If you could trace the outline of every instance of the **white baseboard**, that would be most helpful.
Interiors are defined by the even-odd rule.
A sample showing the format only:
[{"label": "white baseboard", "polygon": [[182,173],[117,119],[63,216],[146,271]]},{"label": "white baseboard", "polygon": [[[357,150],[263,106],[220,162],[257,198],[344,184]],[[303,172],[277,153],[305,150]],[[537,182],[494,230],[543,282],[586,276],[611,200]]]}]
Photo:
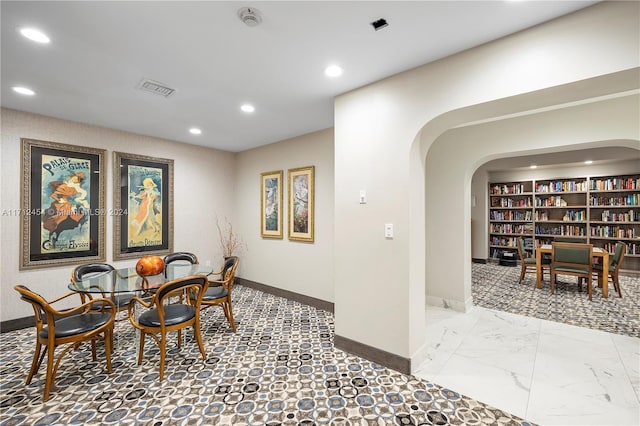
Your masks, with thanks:
[{"label": "white baseboard", "polygon": [[470,311],[473,307],[472,297],[463,302],[456,300],[447,299],[439,297],[426,295],[426,305],[431,306],[442,307],[447,309],[451,309],[456,311],[465,313]]},{"label": "white baseboard", "polygon": [[411,374],[414,374],[421,365],[427,358],[427,341],[411,356]]}]

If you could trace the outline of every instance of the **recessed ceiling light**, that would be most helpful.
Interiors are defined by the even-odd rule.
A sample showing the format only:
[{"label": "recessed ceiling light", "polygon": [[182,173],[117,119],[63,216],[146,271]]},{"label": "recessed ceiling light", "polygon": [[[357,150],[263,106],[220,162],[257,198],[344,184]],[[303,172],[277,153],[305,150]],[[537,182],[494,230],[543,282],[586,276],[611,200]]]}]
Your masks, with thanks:
[{"label": "recessed ceiling light", "polygon": [[200,135],[202,133],[201,129],[193,127],[194,128],[190,128],[189,131],[190,133],[196,135]]},{"label": "recessed ceiling light", "polygon": [[330,77],[336,77],[340,76],[343,72],[342,68],[340,66],[336,65],[329,65],[325,70],[325,75],[326,75]]},{"label": "recessed ceiling light", "polygon": [[241,106],[241,109],[243,112],[250,113],[254,112],[255,110],[254,106],[253,106],[249,104],[245,104]]},{"label": "recessed ceiling light", "polygon": [[32,90],[28,88],[24,87],[16,86],[17,87],[13,87],[13,90],[18,93],[24,95],[32,96],[36,93]]},{"label": "recessed ceiling light", "polygon": [[33,41],[40,43],[49,43],[50,40],[48,36],[42,32],[36,29],[32,28],[23,28],[19,30],[23,36]]},{"label": "recessed ceiling light", "polygon": [[537,165],[530,165],[530,169],[536,169],[537,167]]},{"label": "recessed ceiling light", "polygon": [[591,164],[594,162],[591,160],[588,160],[584,161],[584,164]]}]

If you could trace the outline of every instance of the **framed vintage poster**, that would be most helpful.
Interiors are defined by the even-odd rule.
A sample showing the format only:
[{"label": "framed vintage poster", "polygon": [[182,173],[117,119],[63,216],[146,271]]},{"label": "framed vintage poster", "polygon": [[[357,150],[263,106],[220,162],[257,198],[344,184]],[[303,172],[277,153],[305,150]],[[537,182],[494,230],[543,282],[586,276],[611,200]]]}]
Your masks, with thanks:
[{"label": "framed vintage poster", "polygon": [[267,172],[261,174],[261,208],[260,212],[261,220],[261,236],[264,238],[283,238],[282,223],[282,207],[283,197],[282,188],[283,170]]},{"label": "framed vintage poster", "polygon": [[314,166],[307,167],[288,169],[288,238],[291,240],[314,242]]},{"label": "framed vintage poster", "polygon": [[114,152],[114,210],[121,214],[114,219],[114,259],[130,259],[152,254],[156,255],[167,254],[173,251],[173,160],[118,152]]},{"label": "framed vintage poster", "polygon": [[105,184],[103,167],[106,150],[22,138],[22,184],[21,189],[22,207],[19,213],[21,218],[21,255],[20,270],[74,264],[85,262],[105,262],[105,204],[104,200]]}]

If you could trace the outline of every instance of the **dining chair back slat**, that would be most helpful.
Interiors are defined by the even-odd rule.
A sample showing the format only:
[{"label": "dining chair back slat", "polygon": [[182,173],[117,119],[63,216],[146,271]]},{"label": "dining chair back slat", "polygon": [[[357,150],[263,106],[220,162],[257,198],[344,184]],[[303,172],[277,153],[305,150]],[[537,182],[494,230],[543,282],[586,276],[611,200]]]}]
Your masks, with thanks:
[{"label": "dining chair back slat", "polygon": [[186,252],[175,252],[167,255],[163,258],[165,266],[171,263],[178,261],[183,261],[187,262],[191,264],[199,264],[198,259],[196,255],[192,253]]}]

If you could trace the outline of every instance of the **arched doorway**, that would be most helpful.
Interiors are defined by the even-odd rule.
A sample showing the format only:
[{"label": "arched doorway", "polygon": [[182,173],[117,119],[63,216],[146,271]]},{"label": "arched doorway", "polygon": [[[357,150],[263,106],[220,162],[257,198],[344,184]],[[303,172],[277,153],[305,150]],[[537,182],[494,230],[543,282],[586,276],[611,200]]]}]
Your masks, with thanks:
[{"label": "arched doorway", "polygon": [[[437,304],[463,311],[471,307],[471,241],[470,237],[471,181],[474,172],[483,164],[497,158],[605,147],[627,147],[640,150],[638,130],[638,93],[631,93],[614,97],[594,99],[588,102],[566,105],[556,108],[460,126],[445,131],[432,142],[427,152],[424,165],[425,219],[425,292],[428,303]],[[428,140],[422,135],[421,141],[424,145]]]}]

